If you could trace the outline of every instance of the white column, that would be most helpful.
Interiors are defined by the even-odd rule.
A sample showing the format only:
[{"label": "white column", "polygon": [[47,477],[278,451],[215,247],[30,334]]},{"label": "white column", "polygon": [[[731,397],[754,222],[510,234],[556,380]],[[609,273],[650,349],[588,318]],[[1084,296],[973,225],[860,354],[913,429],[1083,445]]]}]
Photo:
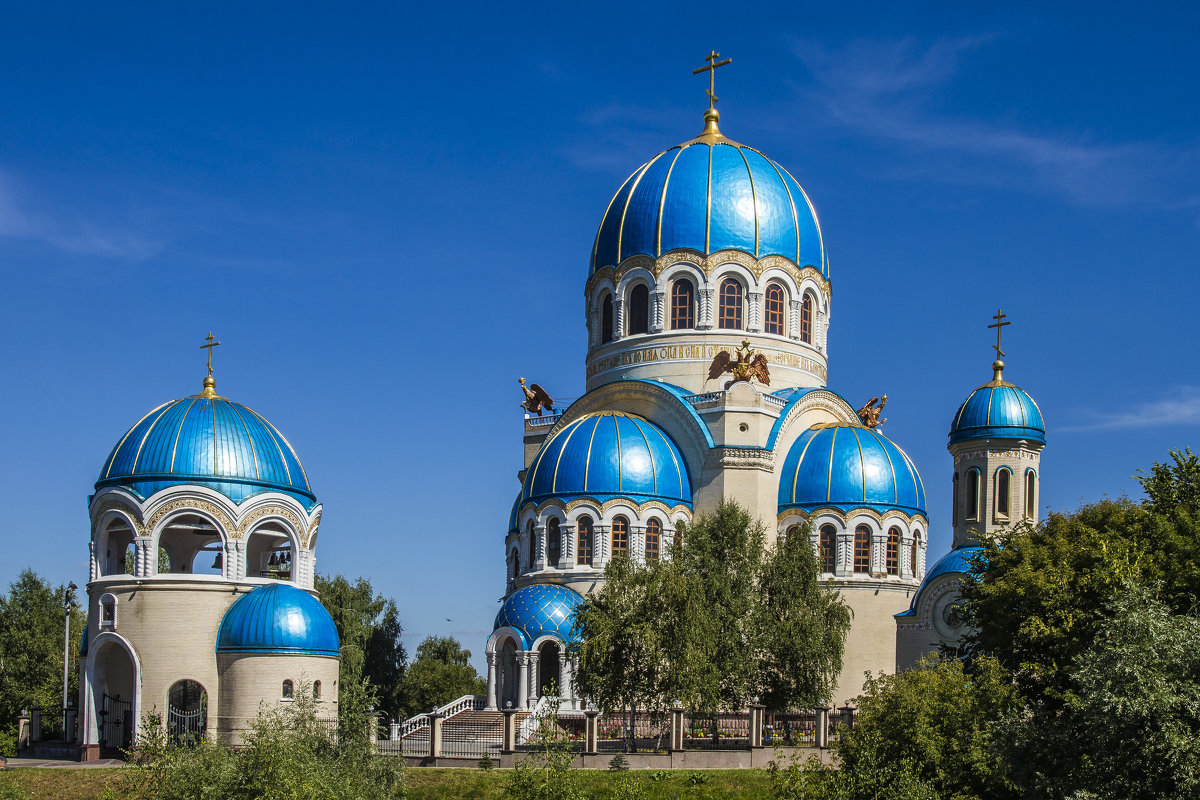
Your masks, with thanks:
[{"label": "white column", "polygon": [[646,563],[645,554],[645,526],[638,526],[630,525],[630,554],[635,563],[644,565]]},{"label": "white column", "polygon": [[836,574],[840,576],[850,576],[853,572],[853,542],[854,536],[853,531],[842,531],[837,534]]},{"label": "white column", "polygon": [[559,651],[559,696],[563,702],[563,707],[567,709],[574,709],[572,682],[571,663],[564,646]]},{"label": "white column", "polygon": [[748,300],[747,331],[752,333],[761,331],[761,322],[763,306],[762,302],[763,298],[763,293],[759,292],[748,292],[747,295]]},{"label": "white column", "polygon": [[488,672],[487,677],[487,693],[486,706],[487,710],[496,710],[497,706],[497,699],[496,695],[497,683],[497,653],[491,652],[486,654]]},{"label": "white column", "polygon": [[872,534],[871,570],[872,574],[886,573],[886,558],[887,536],[886,531],[877,531]]},{"label": "white column", "polygon": [[656,333],[661,332],[664,328],[665,323],[664,319],[665,315],[664,300],[666,294],[662,291],[656,291],[651,294],[652,302],[652,313],[651,332]]},{"label": "white column", "polygon": [[625,325],[624,302],[622,298],[613,297],[614,312],[613,341],[621,340],[625,335]]},{"label": "white column", "polygon": [[534,569],[544,569],[546,565],[546,526],[536,526],[534,530],[536,538],[534,553],[533,565]]},{"label": "white column", "polygon": [[704,330],[713,328],[713,298],[714,290],[711,288],[701,288],[699,291],[700,300],[699,307],[699,318],[697,326],[698,329]]},{"label": "white column", "polygon": [[515,662],[518,675],[518,685],[517,702],[516,707],[522,709],[527,709],[529,706],[529,673],[527,667],[527,653],[520,651],[515,654]]},{"label": "white column", "polygon": [[96,554],[96,544],[94,540],[89,541],[89,582],[97,579],[100,573],[99,566]]},{"label": "white column", "polygon": [[925,575],[926,567],[926,544],[922,542],[918,544],[918,562],[916,576],[914,577],[923,577]]},{"label": "white column", "polygon": [[[802,306],[802,301],[793,299],[789,304],[788,333],[790,339],[799,340],[800,336],[800,322]],[[814,342],[817,338],[814,334]]]},{"label": "white column", "polygon": [[151,558],[151,551],[153,542],[150,537],[137,537],[135,541],[135,576],[140,577],[145,577],[157,574],[157,568],[158,562],[157,558]]},{"label": "white column", "polygon": [[912,563],[912,545],[914,538],[911,534],[903,534],[900,543],[900,576],[903,578],[913,578],[916,565]]},{"label": "white column", "polygon": [[560,533],[562,538],[560,568],[565,561],[565,569],[573,569],[577,560],[577,544],[576,529],[574,525],[567,525],[565,524],[560,526]]}]

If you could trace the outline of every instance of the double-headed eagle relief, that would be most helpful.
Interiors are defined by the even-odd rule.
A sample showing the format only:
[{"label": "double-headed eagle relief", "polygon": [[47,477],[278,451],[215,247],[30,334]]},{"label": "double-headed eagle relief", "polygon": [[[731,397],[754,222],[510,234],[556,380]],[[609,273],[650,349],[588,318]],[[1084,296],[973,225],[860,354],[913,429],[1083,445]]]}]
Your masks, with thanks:
[{"label": "double-headed eagle relief", "polygon": [[530,414],[536,413],[540,417],[543,413],[543,409],[554,412],[554,401],[544,389],[535,383],[527,387],[525,377],[520,377],[519,382],[526,398],[521,407]]},{"label": "double-headed eagle relief", "polygon": [[886,394],[879,397],[873,397],[861,408],[856,411],[864,427],[872,429],[877,428],[887,421],[886,418],[881,419],[881,414],[888,399]]},{"label": "double-headed eagle relief", "polygon": [[770,386],[770,377],[768,363],[765,355],[756,352],[750,345],[749,340],[744,340],[736,350],[736,358],[727,351],[723,350],[718,352],[710,365],[708,378],[712,380],[730,372],[734,377],[724,385],[727,390],[733,383],[757,380],[765,385]]}]

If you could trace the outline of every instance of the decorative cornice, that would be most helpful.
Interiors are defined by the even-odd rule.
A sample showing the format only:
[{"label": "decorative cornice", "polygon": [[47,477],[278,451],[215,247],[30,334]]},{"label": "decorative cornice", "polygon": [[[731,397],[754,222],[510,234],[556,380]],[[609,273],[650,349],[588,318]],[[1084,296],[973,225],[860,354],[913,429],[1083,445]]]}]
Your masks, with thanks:
[{"label": "decorative cornice", "polygon": [[824,295],[831,297],[831,284],[816,267],[809,265],[798,267],[787,258],[777,255],[768,255],[758,259],[740,250],[723,250],[712,253],[706,257],[693,250],[671,250],[656,259],[646,254],[634,254],[627,258],[617,267],[607,266],[597,269],[589,278],[585,285],[585,295],[591,296],[595,285],[607,279],[616,287],[629,272],[639,269],[647,270],[657,280],[664,270],[677,264],[684,263],[694,266],[707,278],[719,267],[731,263],[742,266],[758,279],[769,269],[778,269],[789,275],[798,287],[806,280],[812,279]]}]

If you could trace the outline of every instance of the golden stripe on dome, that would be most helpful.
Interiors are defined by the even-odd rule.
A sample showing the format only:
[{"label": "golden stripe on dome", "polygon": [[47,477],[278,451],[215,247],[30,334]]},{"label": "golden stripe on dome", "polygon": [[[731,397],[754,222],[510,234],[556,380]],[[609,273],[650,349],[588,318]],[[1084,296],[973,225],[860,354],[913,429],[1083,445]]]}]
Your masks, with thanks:
[{"label": "golden stripe on dome", "polygon": [[183,414],[174,439],[172,447],[172,455],[168,472],[173,474],[177,452],[178,442],[181,435],[182,428],[192,407],[199,398],[198,396],[193,396],[187,410]]},{"label": "golden stripe on dome", "polygon": [[[546,442],[542,446],[537,455],[536,460],[532,468],[532,475],[527,475],[526,482],[531,489],[536,480],[540,465],[551,443],[557,439],[567,428],[563,428]],[[574,425],[576,421],[572,421],[566,426]]]},{"label": "golden stripe on dome", "polygon": [[261,476],[257,458],[256,449],[253,438],[244,419],[241,414],[237,409],[236,405],[231,404],[236,415],[242,424],[247,436],[251,451],[255,470],[255,478],[261,480]]},{"label": "golden stripe on dome", "polygon": [[657,469],[652,450],[645,432],[635,418],[630,420],[639,431],[644,441],[651,463],[653,483],[653,493],[658,496],[657,477]]},{"label": "golden stripe on dome", "polygon": [[129,429],[111,453],[107,463],[103,477],[107,478],[110,476],[113,464],[124,443],[136,428],[156,412],[161,410],[170,405],[179,401],[168,401],[153,409],[142,417],[136,424]]},{"label": "golden stripe on dome", "polygon": [[708,172],[706,194],[705,244],[704,251],[707,255],[710,251],[711,208],[712,186],[712,171],[713,147],[710,143],[708,146]]},{"label": "golden stripe on dome", "polygon": [[623,229],[628,208],[636,191],[640,181],[657,160],[664,154],[660,153],[644,165],[639,172],[635,173],[637,176],[626,198],[622,211],[620,221],[618,227],[618,246],[616,263],[620,263],[622,259],[623,235]]},{"label": "golden stripe on dome", "polygon": [[990,417],[995,388],[990,388],[987,406],[987,410],[985,420],[985,425],[990,427]]},{"label": "golden stripe on dome", "polygon": [[618,492],[623,494],[623,474],[622,451],[620,439],[619,425],[617,421],[617,416],[613,414],[612,419],[614,423],[618,454]]},{"label": "golden stripe on dome", "polygon": [[560,448],[555,462],[555,466],[552,478],[551,493],[557,492],[557,475],[562,456],[566,449],[572,436],[582,425],[585,418],[581,418],[578,422],[568,433]]},{"label": "golden stripe on dome", "polygon": [[[270,436],[280,456],[281,462],[285,470],[285,473],[289,486],[292,482],[292,480],[286,458],[281,447],[279,446],[279,442]],[[249,412],[266,425],[282,439],[282,435],[264,418],[256,412],[247,407],[245,408]],[[308,484],[306,476],[305,477],[305,485],[311,492],[311,488]],[[289,450],[291,450],[294,457],[295,453],[288,443]],[[296,459],[298,464],[300,463],[298,457]],[[286,439],[283,440],[286,444]],[[303,470],[302,464],[301,469]]]},{"label": "golden stripe on dome", "polygon": [[585,463],[585,477],[583,489],[584,492],[588,491],[588,487],[590,472],[590,459],[595,435],[599,425],[598,417],[593,427],[589,440]]},{"label": "golden stripe on dome", "polygon": [[219,476],[218,465],[218,446],[217,423],[216,417],[217,413],[216,405],[209,399],[211,411],[213,430],[213,443],[212,447],[213,461],[213,476]]},{"label": "golden stripe on dome", "polygon": [[898,482],[896,479],[896,474],[894,464],[891,459],[886,446],[884,437],[876,431],[872,429],[868,429],[871,434],[875,436],[888,461],[892,476],[894,492],[893,491],[894,503],[899,503],[898,496]]},{"label": "golden stripe on dome", "polygon": [[915,479],[915,483],[919,486],[920,494],[916,501],[918,506],[925,496],[925,492],[922,479],[919,472],[915,466],[915,464],[902,448],[897,447],[906,461],[911,473]]},{"label": "golden stripe on dome", "polygon": [[754,241],[754,254],[755,258],[759,258],[759,216],[757,200],[753,174],[748,162],[741,148],[735,148],[743,160],[750,182],[752,197],[752,203],[754,214],[754,226],[755,230]]},{"label": "golden stripe on dome", "polygon": [[675,156],[673,157],[664,181],[660,196],[659,208],[656,231],[655,258],[660,257],[662,252],[661,243],[662,222],[665,205],[665,201],[667,190],[673,170],[675,164],[678,158],[685,148],[685,146],[677,146]]},{"label": "golden stripe on dome", "polygon": [[[860,459],[860,469],[859,473],[862,479],[862,485],[863,489],[862,496],[862,502],[866,504],[867,498],[867,486],[865,458],[861,442],[856,432],[852,427],[851,431],[856,441]],[[827,500],[830,499],[827,495]]]},{"label": "golden stripe on dome", "polygon": [[801,267],[800,254],[800,234],[798,220],[798,211],[796,207],[795,201],[787,181],[784,179],[779,166],[773,161],[760,151],[754,150],[771,165],[780,181],[788,198],[792,213],[796,245],[796,250],[795,263],[797,267]]},{"label": "golden stripe on dome", "polygon": [[629,176],[610,200],[602,219],[593,245],[592,262],[592,267],[594,268],[597,255],[598,255],[598,247],[599,239],[608,216],[613,204],[624,188],[634,176],[635,172]]},{"label": "golden stripe on dome", "polygon": [[[659,437],[664,440],[664,444],[667,445],[667,451],[671,456],[676,468],[678,484],[680,488],[680,494],[683,494],[682,470],[678,459],[675,455],[675,448],[672,442],[667,441],[664,433],[658,428]],[[690,495],[687,500],[691,500]]]},{"label": "golden stripe on dome", "polygon": [[815,432],[814,435],[809,437],[802,450],[800,455],[794,472],[793,481],[791,502],[796,503],[796,491],[798,480],[798,476],[800,469],[808,448],[816,438]]},{"label": "golden stripe on dome", "polygon": [[[823,241],[823,234],[820,227],[818,215],[809,197],[801,184],[797,180],[796,184],[800,189],[810,213],[817,231],[819,248],[820,248],[821,270],[827,269],[827,264],[826,253]],[[797,263],[799,266],[799,251],[798,249]],[[795,181],[794,176],[791,180]]]},{"label": "golden stripe on dome", "polygon": [[[156,417],[140,441],[130,473],[131,475],[136,474],[141,452],[147,439],[157,424],[161,419],[170,409],[169,407]],[[183,401],[182,398],[171,404],[173,406]]]},{"label": "golden stripe on dome", "polygon": [[838,431],[838,427],[834,427],[831,442],[829,457],[829,463],[827,479],[827,494],[826,498],[827,502],[831,500],[831,489],[833,462],[834,448]]},{"label": "golden stripe on dome", "polygon": [[980,387],[972,391],[972,392],[960,407],[958,414],[956,416],[953,427],[958,428],[961,423],[961,418],[974,394],[978,392],[980,388],[984,388],[985,387]]}]

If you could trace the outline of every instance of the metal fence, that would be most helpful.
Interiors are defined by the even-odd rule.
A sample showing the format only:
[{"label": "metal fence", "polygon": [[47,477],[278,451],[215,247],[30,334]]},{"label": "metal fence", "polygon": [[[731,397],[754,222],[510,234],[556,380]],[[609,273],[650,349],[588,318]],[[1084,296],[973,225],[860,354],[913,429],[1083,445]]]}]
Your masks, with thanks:
[{"label": "metal fence", "polygon": [[633,716],[632,725],[628,711],[601,716],[597,721],[597,751],[602,753],[629,752],[641,752],[646,753],[665,752],[670,746],[670,712],[636,712]]},{"label": "metal fence", "polygon": [[763,736],[763,744],[768,747],[775,745],[805,747],[815,746],[818,717],[814,711],[790,711],[788,712],[768,712],[764,713]]},{"label": "metal fence", "polygon": [[685,714],[685,722],[683,734],[683,745],[685,749],[747,749],[750,745],[749,714],[745,713],[720,713],[716,714]]},{"label": "metal fence", "polygon": [[498,719],[488,719],[468,718],[466,719],[453,719],[443,722],[441,754],[446,757],[460,757],[481,758],[486,754],[498,756],[502,748],[503,734],[503,722]]}]

